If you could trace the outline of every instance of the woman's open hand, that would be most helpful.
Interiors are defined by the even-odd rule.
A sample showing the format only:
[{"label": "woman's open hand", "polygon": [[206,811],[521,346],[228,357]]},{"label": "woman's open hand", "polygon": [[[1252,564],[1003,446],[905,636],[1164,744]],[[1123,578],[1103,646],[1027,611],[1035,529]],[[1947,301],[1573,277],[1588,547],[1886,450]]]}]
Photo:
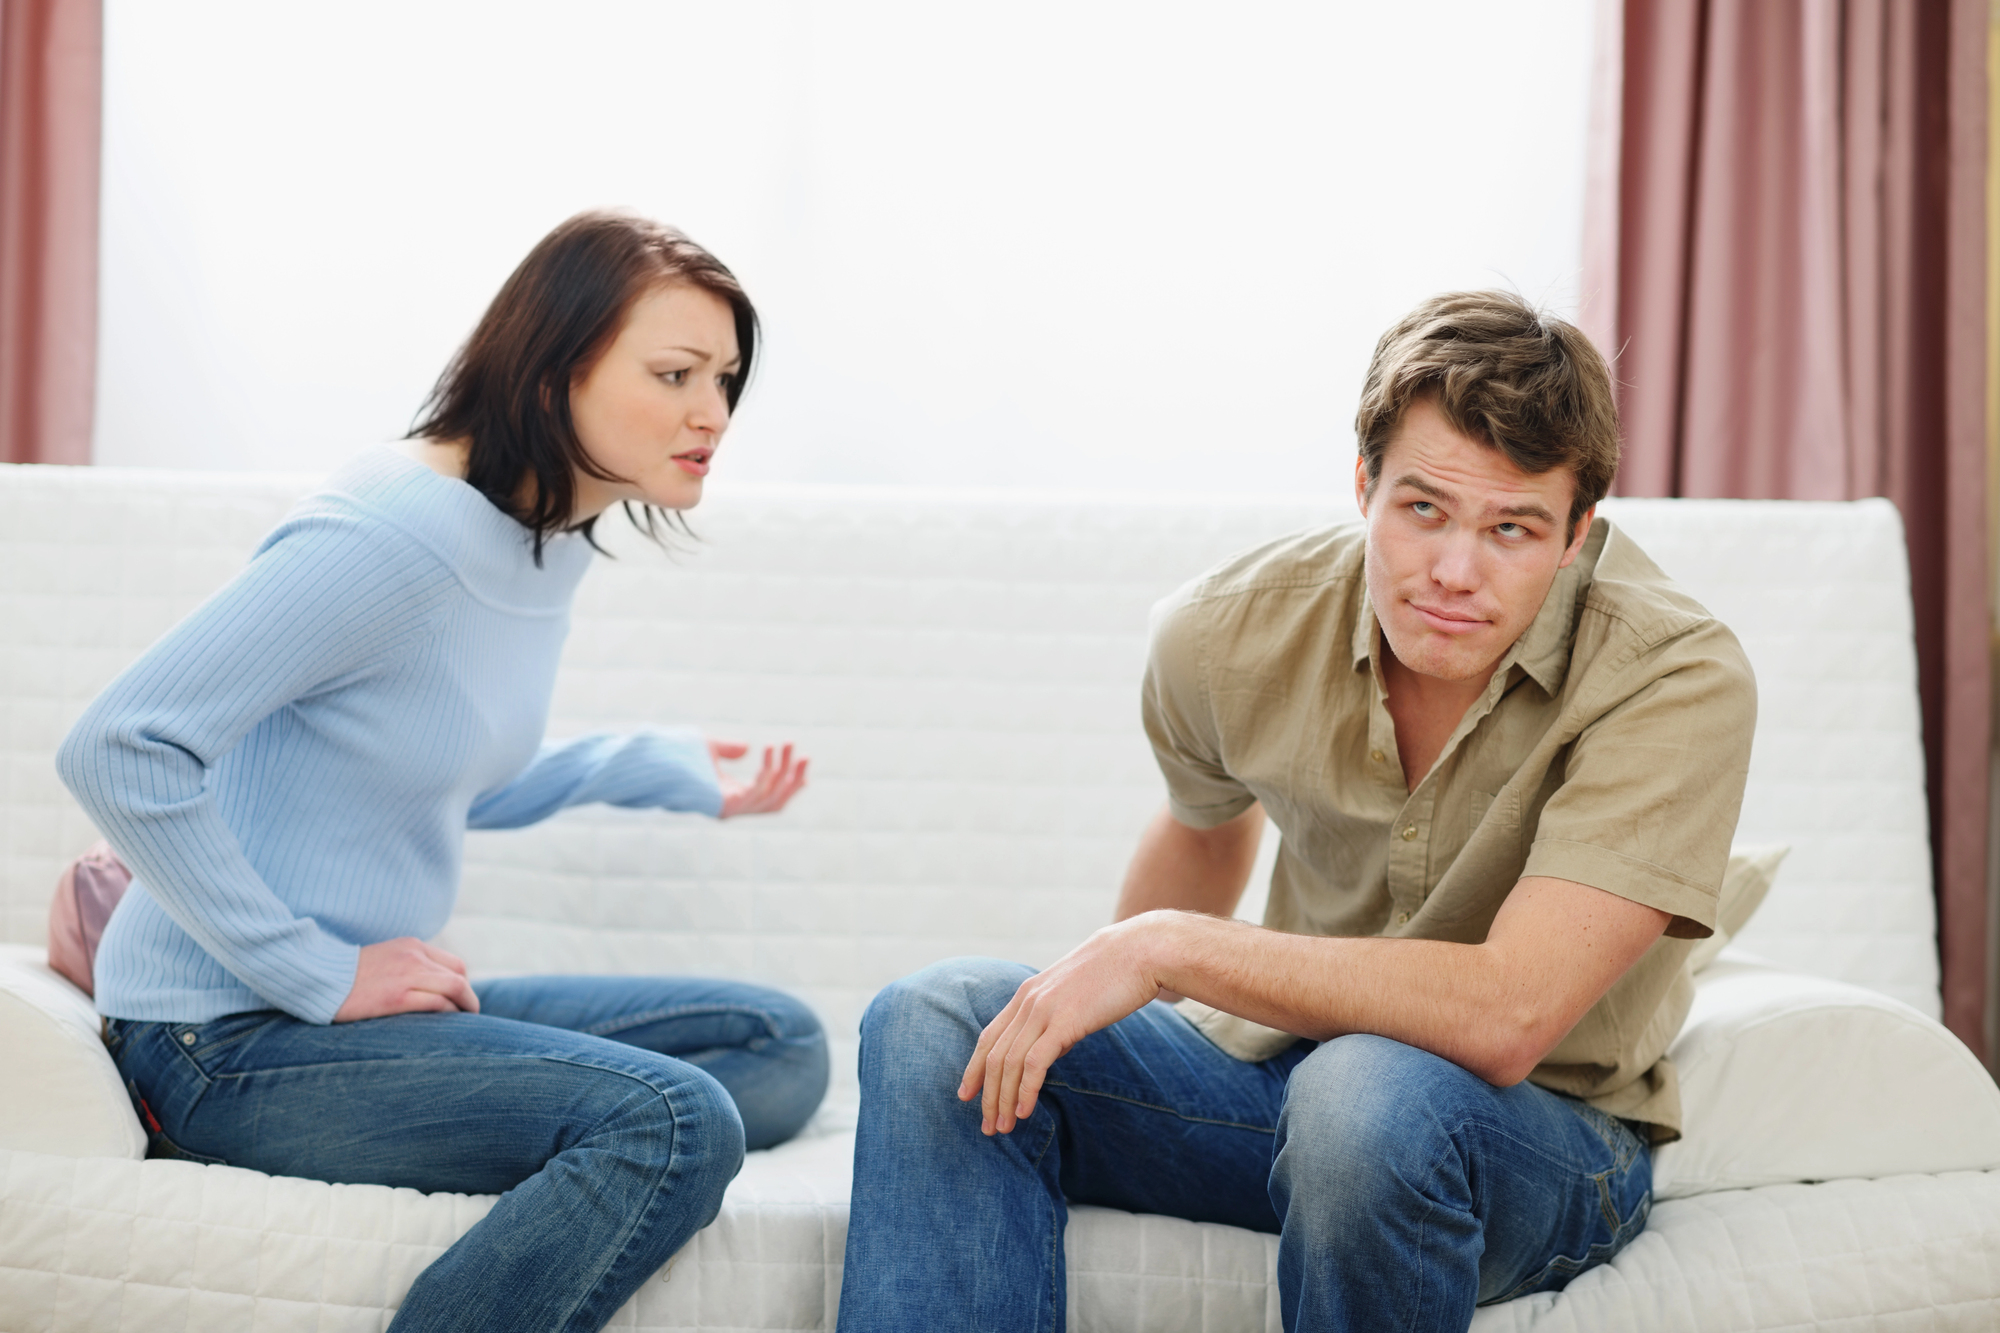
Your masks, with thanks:
[{"label": "woman's open hand", "polygon": [[334,1017],[335,1024],[410,1012],[479,1012],[479,1002],[468,981],[465,963],[455,955],[413,937],[401,937],[361,947],[354,986]]},{"label": "woman's open hand", "polygon": [[738,742],[710,740],[708,744],[712,759],[716,762],[723,800],[719,817],[725,819],[745,814],[778,812],[805,785],[808,761],[803,755],[795,759],[792,743],[786,743],[780,752],[765,746],[758,774],[750,783],[744,783],[721,771],[720,760],[741,758],[748,753],[748,746]]}]

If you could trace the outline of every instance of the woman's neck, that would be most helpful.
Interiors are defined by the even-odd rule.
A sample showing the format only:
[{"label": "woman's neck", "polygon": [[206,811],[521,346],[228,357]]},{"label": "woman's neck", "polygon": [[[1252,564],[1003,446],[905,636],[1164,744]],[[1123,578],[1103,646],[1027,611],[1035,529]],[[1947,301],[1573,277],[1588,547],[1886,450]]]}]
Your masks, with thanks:
[{"label": "woman's neck", "polygon": [[469,463],[469,449],[466,441],[437,441],[424,436],[399,442],[397,447],[408,456],[424,464],[439,474],[451,479],[465,480]]}]

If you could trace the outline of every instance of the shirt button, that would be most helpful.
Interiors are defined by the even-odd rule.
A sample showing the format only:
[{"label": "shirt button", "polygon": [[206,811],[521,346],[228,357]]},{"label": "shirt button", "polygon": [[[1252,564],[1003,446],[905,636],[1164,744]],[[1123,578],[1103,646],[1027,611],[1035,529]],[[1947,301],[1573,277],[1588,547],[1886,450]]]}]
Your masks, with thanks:
[{"label": "shirt button", "polygon": [[1418,831],[1417,827],[1413,825],[1405,827],[1402,831],[1401,836],[1405,841],[1412,841],[1417,837]]},{"label": "shirt button", "polygon": [[191,1032],[186,1032],[181,1039],[184,1045],[191,1046],[195,1044],[197,1039],[195,1034]]},{"label": "shirt button", "polygon": [[1384,752],[1378,749],[1371,752],[1371,759],[1375,762],[1380,763],[1384,761],[1385,757]]},{"label": "shirt button", "polygon": [[1408,922],[1410,915],[1407,911],[1398,914],[1397,921],[1400,925]]}]

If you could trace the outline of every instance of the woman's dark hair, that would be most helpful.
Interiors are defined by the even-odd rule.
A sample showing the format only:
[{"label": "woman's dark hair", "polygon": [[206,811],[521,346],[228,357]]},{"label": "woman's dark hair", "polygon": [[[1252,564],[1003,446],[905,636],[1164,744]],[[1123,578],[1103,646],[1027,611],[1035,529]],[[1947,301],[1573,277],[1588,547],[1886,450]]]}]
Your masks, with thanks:
[{"label": "woman's dark hair", "polygon": [[[658,287],[682,282],[711,293],[731,306],[742,366],[726,387],[727,406],[734,412],[751,371],[758,332],[757,313],[735,277],[719,260],[676,229],[625,213],[599,210],[581,213],[560,224],[537,244],[509,277],[430,392],[408,437],[469,441],[466,482],[531,532],[538,566],[548,537],[573,528],[593,541],[594,518],[572,525],[576,471],[607,481],[623,481],[589,458],[576,433],[570,411],[570,387],[589,371],[622,328],[632,304]],[[679,518],[652,505],[624,507],[634,525],[656,541]]]}]

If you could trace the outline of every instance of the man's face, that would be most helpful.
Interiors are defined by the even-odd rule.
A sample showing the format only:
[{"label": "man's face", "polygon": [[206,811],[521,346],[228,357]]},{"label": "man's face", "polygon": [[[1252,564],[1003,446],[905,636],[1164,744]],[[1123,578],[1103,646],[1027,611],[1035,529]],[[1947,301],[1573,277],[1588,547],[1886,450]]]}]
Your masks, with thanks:
[{"label": "man's face", "polygon": [[1368,494],[1365,466],[1357,459],[1355,488],[1367,525],[1367,574],[1369,593],[1389,647],[1401,664],[1422,675],[1449,681],[1484,681],[1537,614],[1558,571],[1577,558],[1595,509],[1580,518],[1572,541],[1566,534],[1566,519],[1576,483],[1567,467],[1536,475],[1521,471],[1499,450],[1455,430],[1430,400],[1411,405],[1387,447],[1373,495]]}]

